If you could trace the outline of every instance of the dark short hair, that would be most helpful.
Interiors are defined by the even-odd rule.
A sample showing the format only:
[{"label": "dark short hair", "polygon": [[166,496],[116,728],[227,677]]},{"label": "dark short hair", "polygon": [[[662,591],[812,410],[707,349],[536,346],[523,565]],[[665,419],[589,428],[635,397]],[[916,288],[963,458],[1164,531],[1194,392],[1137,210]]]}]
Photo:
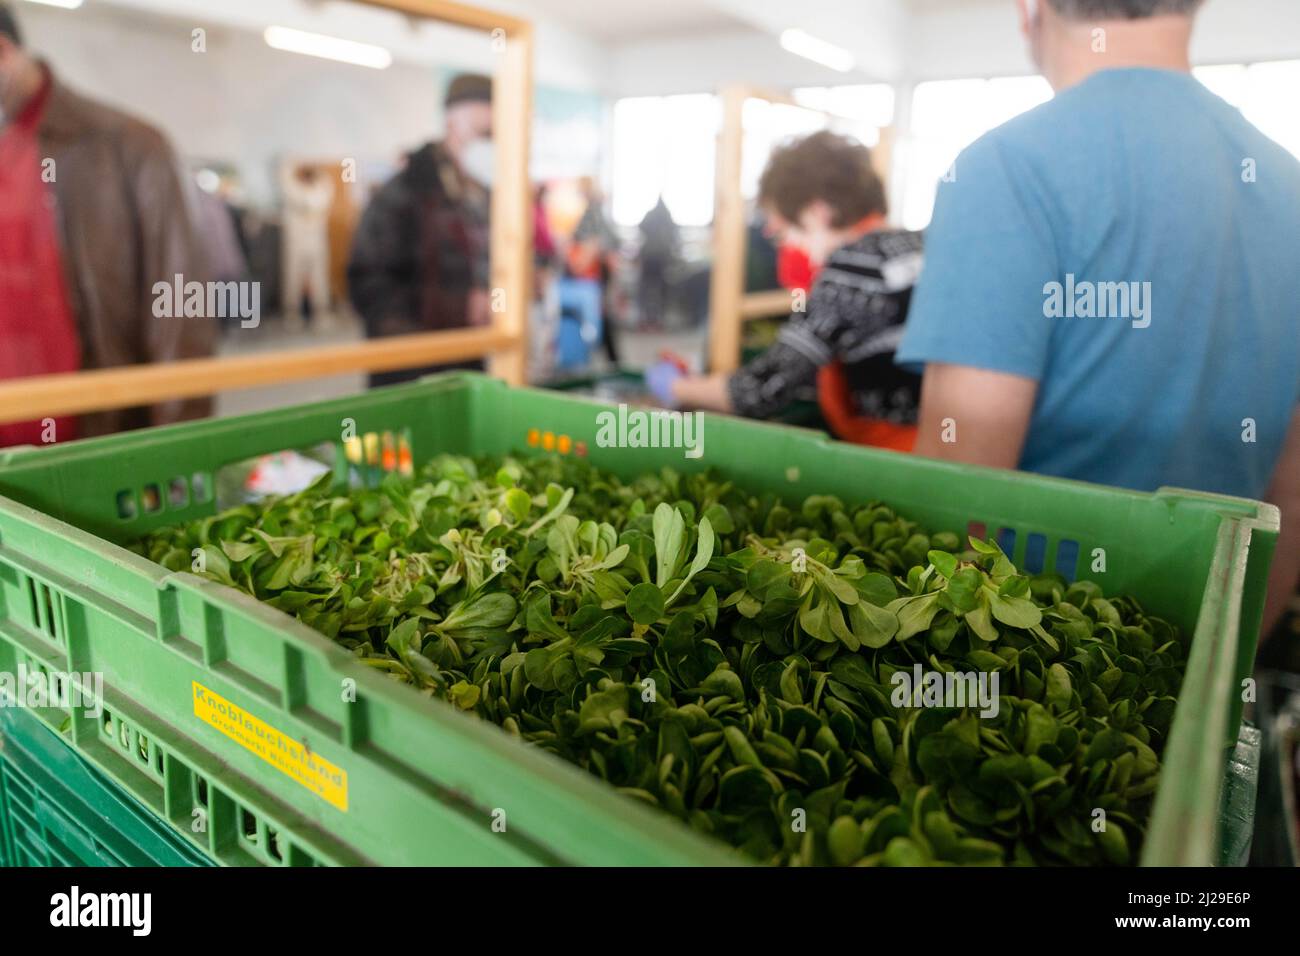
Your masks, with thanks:
[{"label": "dark short hair", "polygon": [[492,100],[492,80],[490,76],[479,74],[458,74],[450,81],[444,101],[444,106],[449,107],[460,102],[484,102],[490,104]]},{"label": "dark short hair", "polygon": [[1164,14],[1191,15],[1202,5],[1203,0],[1047,0],[1057,12],[1070,19],[1141,19]]},{"label": "dark short hair", "polygon": [[828,131],[821,131],[779,146],[773,152],[759,182],[759,204],[775,211],[788,221],[795,222],[809,205],[818,200],[824,201],[833,211],[832,225],[836,228],[849,226],[873,214],[884,214],[888,211],[884,185],[872,166],[870,150],[854,139]]},{"label": "dark short hair", "polygon": [[5,36],[18,46],[22,47],[22,37],[10,5],[6,3],[0,3],[0,35]]}]

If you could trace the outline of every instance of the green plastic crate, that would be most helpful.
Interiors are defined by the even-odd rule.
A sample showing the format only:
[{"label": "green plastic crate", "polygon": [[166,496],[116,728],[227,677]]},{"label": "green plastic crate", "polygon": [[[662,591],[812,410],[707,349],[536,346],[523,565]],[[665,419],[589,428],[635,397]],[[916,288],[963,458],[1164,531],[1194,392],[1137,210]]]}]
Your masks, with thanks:
[{"label": "green plastic crate", "polygon": [[[193,575],[166,571],[119,546],[149,530],[211,513],[216,470],[260,453],[338,442],[347,418],[359,432],[409,434],[417,464],[440,452],[485,453],[585,447],[594,462],[627,476],[671,464],[684,471],[714,465],[755,490],[772,489],[796,499],[817,491],[856,501],[880,498],[934,530],[996,534],[1019,564],[1050,569],[1075,550],[1080,577],[1097,578],[1110,593],[1129,592],[1193,636],[1190,656],[1143,856],[1144,864],[1213,865],[1251,823],[1220,812],[1225,776],[1241,723],[1240,681],[1249,674],[1279,522],[1276,508],[1250,501],[1174,490],[1140,494],[1034,476],[959,466],[837,443],[805,430],[707,416],[704,457],[694,462],[677,450],[599,448],[596,403],[541,390],[512,389],[481,375],[457,373],[307,406],[0,454],[0,671],[26,665],[103,674],[107,716],[97,721],[72,712],[69,740],[76,749],[189,840],[196,812],[206,816],[201,849],[218,862],[247,864],[715,864],[737,860],[733,853],[548,753],[520,743],[495,727],[355,664],[343,649],[273,608]],[[1104,548],[1107,572],[1092,574],[1091,555]]]},{"label": "green plastic crate", "polygon": [[83,760],[31,711],[8,707],[0,708],[0,866],[208,866],[206,857],[176,835],[171,828]]}]

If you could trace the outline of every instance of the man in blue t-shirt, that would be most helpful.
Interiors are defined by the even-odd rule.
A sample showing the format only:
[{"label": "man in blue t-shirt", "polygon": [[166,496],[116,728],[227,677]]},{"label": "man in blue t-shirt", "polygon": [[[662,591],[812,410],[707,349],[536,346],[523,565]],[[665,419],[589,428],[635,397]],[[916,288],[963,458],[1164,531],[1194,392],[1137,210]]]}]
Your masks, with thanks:
[{"label": "man in blue t-shirt", "polygon": [[1179,486],[1273,501],[1284,513],[1265,625],[1276,619],[1300,572],[1300,163],[1192,77],[1188,51],[1198,0],[1018,0],[1023,27],[1038,66],[1057,92],[1055,99],[989,133],[962,153],[938,193],[924,268],[896,360],[924,372],[917,453],[931,457],[1024,470],[1144,490]]}]

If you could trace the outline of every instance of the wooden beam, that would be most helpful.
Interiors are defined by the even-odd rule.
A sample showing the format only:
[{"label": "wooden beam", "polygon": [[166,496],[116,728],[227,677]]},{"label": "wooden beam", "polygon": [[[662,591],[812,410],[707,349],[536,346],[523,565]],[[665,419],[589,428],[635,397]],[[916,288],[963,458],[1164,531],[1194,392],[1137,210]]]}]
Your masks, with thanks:
[{"label": "wooden beam", "polygon": [[362,342],[224,358],[193,359],[165,364],[132,366],[22,378],[0,382],[0,423],[31,420],[132,406],[357,371],[379,372],[467,360],[519,348],[519,343],[497,328],[484,328],[433,332],[374,339]]},{"label": "wooden beam", "polygon": [[746,241],[744,200],[741,188],[743,132],[743,106],[750,93],[742,87],[731,87],[722,92],[722,125],[717,146],[713,235],[714,255],[711,274],[709,333],[709,370],[714,373],[731,373],[739,366],[741,330],[741,301],[743,296]]},{"label": "wooden beam", "polygon": [[781,289],[747,294],[742,297],[740,303],[740,313],[742,320],[748,320],[789,316],[793,311],[793,291]]},{"label": "wooden beam", "polygon": [[872,165],[885,188],[885,195],[889,196],[889,185],[891,179],[895,140],[895,128],[891,126],[879,128],[879,141],[871,152]]},{"label": "wooden beam", "polygon": [[528,361],[528,330],[532,299],[534,214],[529,166],[532,113],[532,59],[533,39],[531,29],[524,26],[503,39],[498,55],[500,60],[494,81],[493,126],[496,149],[496,178],[491,197],[491,268],[493,323],[497,331],[518,344],[513,350],[492,355],[488,371],[512,385],[526,385]]},{"label": "wooden beam", "polygon": [[529,28],[528,22],[513,16],[498,13],[452,0],[356,0],[361,3],[391,9],[410,15],[488,32],[498,29],[504,30],[507,35]]}]

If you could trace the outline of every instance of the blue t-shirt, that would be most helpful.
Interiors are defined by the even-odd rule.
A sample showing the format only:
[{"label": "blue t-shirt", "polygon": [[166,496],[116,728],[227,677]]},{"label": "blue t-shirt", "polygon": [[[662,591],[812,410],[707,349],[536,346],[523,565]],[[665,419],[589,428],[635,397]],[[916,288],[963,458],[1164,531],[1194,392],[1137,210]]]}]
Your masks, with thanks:
[{"label": "blue t-shirt", "polygon": [[1268,487],[1300,396],[1300,163],[1190,75],[1146,68],[1103,71],[990,133],[965,150],[939,190],[923,270],[896,360],[913,369],[930,361],[975,367],[1031,378],[1040,385],[1020,465],[1024,470],[1144,490],[1174,486],[1260,498]]}]

